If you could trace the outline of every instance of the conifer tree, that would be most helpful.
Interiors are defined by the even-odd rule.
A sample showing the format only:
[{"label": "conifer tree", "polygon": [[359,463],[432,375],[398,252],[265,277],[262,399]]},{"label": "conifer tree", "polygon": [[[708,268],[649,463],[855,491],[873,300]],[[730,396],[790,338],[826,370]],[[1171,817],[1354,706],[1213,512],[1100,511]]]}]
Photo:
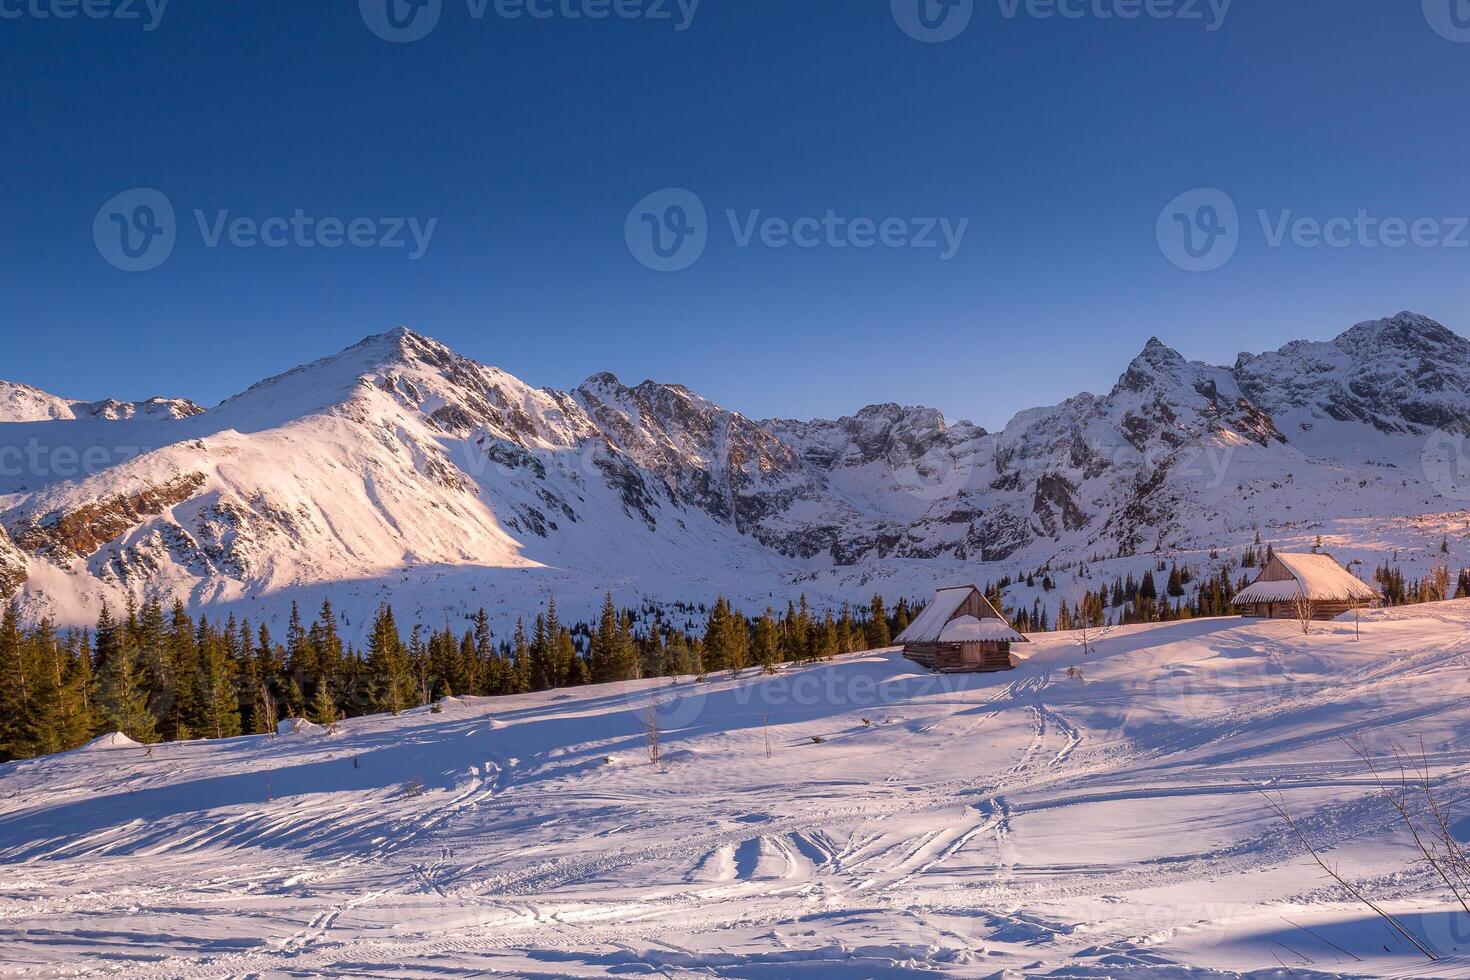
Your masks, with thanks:
[{"label": "conifer tree", "polygon": [[52,656],[50,668],[54,675],[58,694],[54,724],[56,728],[57,751],[64,751],[83,745],[93,734],[90,691],[91,677],[89,653],[81,644],[81,634],[70,630],[64,640],[56,641],[50,620],[42,622],[41,631],[52,634]]},{"label": "conifer tree", "polygon": [[311,703],[309,707],[309,719],[317,724],[328,726],[333,724],[339,720],[340,716],[329,686],[324,683],[318,683]]},{"label": "conifer tree", "polygon": [[897,636],[911,624],[911,615],[908,604],[904,598],[900,598],[894,612],[892,630],[892,635]]},{"label": "conifer tree", "polygon": [[887,614],[882,596],[875,594],[870,605],[866,639],[868,649],[878,649],[888,647],[891,642],[891,638]]},{"label": "conifer tree", "polygon": [[258,662],[253,650],[249,622],[241,623],[239,639],[235,642],[238,649],[238,661],[234,672],[236,679],[236,698],[241,720],[242,733],[262,734],[259,716],[259,705],[262,680],[258,668]]},{"label": "conifer tree", "polygon": [[199,670],[199,663],[194,624],[181,601],[177,599],[173,604],[164,637],[165,656],[170,684],[162,715],[162,737],[167,740],[185,740],[192,737],[192,726],[200,713],[196,689]]},{"label": "conifer tree", "polygon": [[554,653],[552,643],[548,634],[546,619],[544,615],[538,614],[536,618],[530,648],[531,665],[530,674],[530,682],[532,691],[541,691],[550,689],[555,686]]},{"label": "conifer tree", "polygon": [[696,670],[693,653],[687,638],[681,630],[674,630],[665,648],[665,664],[662,672],[664,676],[677,677],[694,674]]},{"label": "conifer tree", "polygon": [[[329,600],[325,598],[312,631],[312,644],[314,649],[316,670],[314,700],[323,698],[333,702],[335,714],[334,688],[343,682],[345,668],[343,644],[339,634],[336,614]],[[326,694],[321,693],[322,688],[326,688]]]},{"label": "conifer tree", "polygon": [[504,694],[506,687],[506,679],[501,662],[494,649],[492,635],[486,610],[482,606],[476,614],[473,624],[479,683],[474,693],[481,694]]},{"label": "conifer tree", "polygon": [[127,623],[119,624],[113,620],[105,602],[97,624],[97,645],[99,653],[98,699],[106,728],[122,733],[136,742],[151,743],[159,740],[155,720],[147,707],[146,696],[133,645],[133,632]]},{"label": "conifer tree", "polygon": [[605,601],[596,632],[592,638],[591,659],[592,683],[602,683],[623,679],[628,659],[624,646],[627,638],[623,621],[613,602],[611,592],[605,594]]},{"label": "conifer tree", "polygon": [[373,706],[376,710],[389,712],[396,715],[412,705],[414,684],[408,653],[405,648],[390,606],[385,603],[379,609],[375,617],[369,641],[367,667],[370,679]]},{"label": "conifer tree", "polygon": [[0,621],[0,761],[27,757],[32,753],[23,723],[30,710],[32,679],[22,644],[18,606],[13,602],[7,605]]},{"label": "conifer tree", "polygon": [[614,680],[624,680],[638,678],[641,665],[637,641],[634,632],[633,623],[630,613],[618,616],[617,644],[615,649],[614,666]]},{"label": "conifer tree", "polygon": [[717,672],[726,669],[738,669],[733,660],[732,652],[729,648],[732,634],[730,606],[727,599],[721,594],[708,614],[703,642],[703,668],[709,672]]},{"label": "conifer tree", "polygon": [[212,629],[203,628],[203,641],[200,646],[199,703],[199,731],[208,738],[229,738],[240,734],[241,725],[232,664],[224,634]]},{"label": "conifer tree", "polygon": [[511,674],[509,685],[509,693],[525,693],[530,691],[532,682],[531,651],[523,621],[518,619],[512,641]]},{"label": "conifer tree", "polygon": [[765,674],[774,674],[780,659],[780,647],[779,632],[772,609],[768,608],[758,620],[755,629],[754,660]]},{"label": "conifer tree", "polygon": [[[128,628],[135,653],[135,664],[148,708],[157,720],[168,716],[172,703],[177,697],[176,691],[179,679],[174,676],[166,647],[166,628],[161,606],[156,599],[149,599],[139,608],[135,607],[130,596],[128,608]],[[192,677],[185,680],[187,686]]]},{"label": "conifer tree", "polygon": [[857,647],[855,640],[857,630],[849,602],[844,601],[841,607],[841,613],[837,624],[838,646],[838,652],[845,653],[853,652]]}]

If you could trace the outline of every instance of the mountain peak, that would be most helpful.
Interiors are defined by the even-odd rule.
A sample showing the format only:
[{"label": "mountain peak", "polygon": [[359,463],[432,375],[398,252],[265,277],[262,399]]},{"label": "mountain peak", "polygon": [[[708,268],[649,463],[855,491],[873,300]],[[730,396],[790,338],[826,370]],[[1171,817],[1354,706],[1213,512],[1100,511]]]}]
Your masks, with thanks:
[{"label": "mountain peak", "polygon": [[1188,363],[1181,354],[1166,345],[1156,337],[1151,337],[1137,357],[1133,359],[1115,387],[1114,391],[1145,391],[1163,377],[1175,378],[1178,371]]},{"label": "mountain peak", "polygon": [[1366,348],[1387,347],[1403,350],[1429,352],[1449,348],[1470,349],[1470,343],[1431,318],[1407,310],[1390,317],[1359,323],[1335,339],[1335,345],[1350,353],[1361,352]]},{"label": "mountain peak", "polygon": [[1181,354],[1161,341],[1157,336],[1151,336],[1145,345],[1139,356],[1153,364],[1181,364],[1186,362]]},{"label": "mountain peak", "polygon": [[590,375],[583,383],[583,387],[605,387],[615,389],[621,389],[625,388],[618,376],[609,370]]}]

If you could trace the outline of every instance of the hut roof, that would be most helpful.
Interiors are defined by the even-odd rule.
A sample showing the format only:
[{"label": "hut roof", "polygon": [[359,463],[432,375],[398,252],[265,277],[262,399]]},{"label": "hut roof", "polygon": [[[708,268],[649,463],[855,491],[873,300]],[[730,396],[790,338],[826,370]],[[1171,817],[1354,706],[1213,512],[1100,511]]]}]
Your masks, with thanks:
[{"label": "hut roof", "polygon": [[1273,558],[1290,576],[1280,580],[1264,581],[1265,569],[1255,582],[1237,594],[1233,601],[1235,605],[1276,602],[1291,602],[1304,595],[1313,601],[1336,602],[1371,601],[1382,597],[1377,590],[1360,580],[1328,554],[1290,554],[1276,553]]},{"label": "hut roof", "polygon": [[[949,643],[990,641],[1013,642],[1027,642],[1023,636],[1010,627],[979,590],[972,585],[939,590],[933,599],[894,641],[901,644],[944,642]],[[973,592],[991,610],[992,616],[981,619],[968,615],[955,618],[956,614]]]},{"label": "hut roof", "polygon": [[1025,638],[1001,619],[988,619],[981,620],[968,615],[955,618],[945,625],[938,639],[942,643],[989,642],[1025,642]]}]

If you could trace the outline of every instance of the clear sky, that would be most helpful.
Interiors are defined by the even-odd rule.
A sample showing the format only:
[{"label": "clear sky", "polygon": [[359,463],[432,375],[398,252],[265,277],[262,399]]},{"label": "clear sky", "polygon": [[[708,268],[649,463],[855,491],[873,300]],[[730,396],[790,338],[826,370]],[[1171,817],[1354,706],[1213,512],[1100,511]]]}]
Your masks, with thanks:
[{"label": "clear sky", "polygon": [[[0,277],[0,375],[76,398],[184,395],[209,405],[265,376],[403,323],[537,384],[568,388],[594,372],[681,382],[749,416],[832,416],[878,400],[930,405],[994,428],[1019,409],[1110,386],[1151,334],[1195,358],[1222,362],[1299,337],[1328,338],[1358,321],[1413,308],[1470,333],[1470,247],[1456,217],[1470,214],[1465,96],[1470,78],[1470,2],[1448,0],[1236,0],[1221,19],[1217,0],[1059,0],[1070,16],[1044,16],[1057,0],[962,0],[945,21],[940,0],[872,0],[701,0],[594,0],[390,0],[170,0],[41,0],[0,0]],[[679,231],[699,218],[650,193],[682,187],[705,209],[702,252],[681,272],[652,271],[646,234]],[[156,189],[175,211],[172,252],[151,272],[124,271],[108,261],[124,230],[146,245],[163,218],[120,192]],[[1335,232],[1342,247],[1312,246],[1311,226],[1270,243],[1282,218],[1355,219],[1361,210],[1373,223]],[[796,225],[808,247],[774,247],[780,228],[740,241],[752,220],[822,218],[831,210],[841,226]],[[1237,248],[1219,269],[1196,273],[1169,233]],[[408,247],[323,247],[324,219],[357,220],[362,241],[397,238]],[[223,214],[256,222],[281,248],[210,238]],[[1376,221],[1420,218],[1417,241],[1389,248]],[[1220,188],[1240,214],[1232,234],[1212,197],[1173,198],[1197,188]],[[422,254],[390,218],[436,222]],[[887,219],[890,243],[929,237],[939,248],[862,246]],[[937,218],[965,231],[950,259]],[[302,236],[278,222],[299,212],[313,224]]]}]

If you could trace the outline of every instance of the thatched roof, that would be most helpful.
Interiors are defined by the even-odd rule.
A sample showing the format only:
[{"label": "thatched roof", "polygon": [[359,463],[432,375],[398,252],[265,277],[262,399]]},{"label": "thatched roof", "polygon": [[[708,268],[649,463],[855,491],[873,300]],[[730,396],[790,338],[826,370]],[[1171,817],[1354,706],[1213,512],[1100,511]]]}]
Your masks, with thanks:
[{"label": "thatched roof", "polygon": [[1313,601],[1330,602],[1368,602],[1382,598],[1378,591],[1355,576],[1328,554],[1291,554],[1275,553],[1272,564],[1264,568],[1254,583],[1236,595],[1233,601],[1236,605],[1294,601],[1304,595]]}]

